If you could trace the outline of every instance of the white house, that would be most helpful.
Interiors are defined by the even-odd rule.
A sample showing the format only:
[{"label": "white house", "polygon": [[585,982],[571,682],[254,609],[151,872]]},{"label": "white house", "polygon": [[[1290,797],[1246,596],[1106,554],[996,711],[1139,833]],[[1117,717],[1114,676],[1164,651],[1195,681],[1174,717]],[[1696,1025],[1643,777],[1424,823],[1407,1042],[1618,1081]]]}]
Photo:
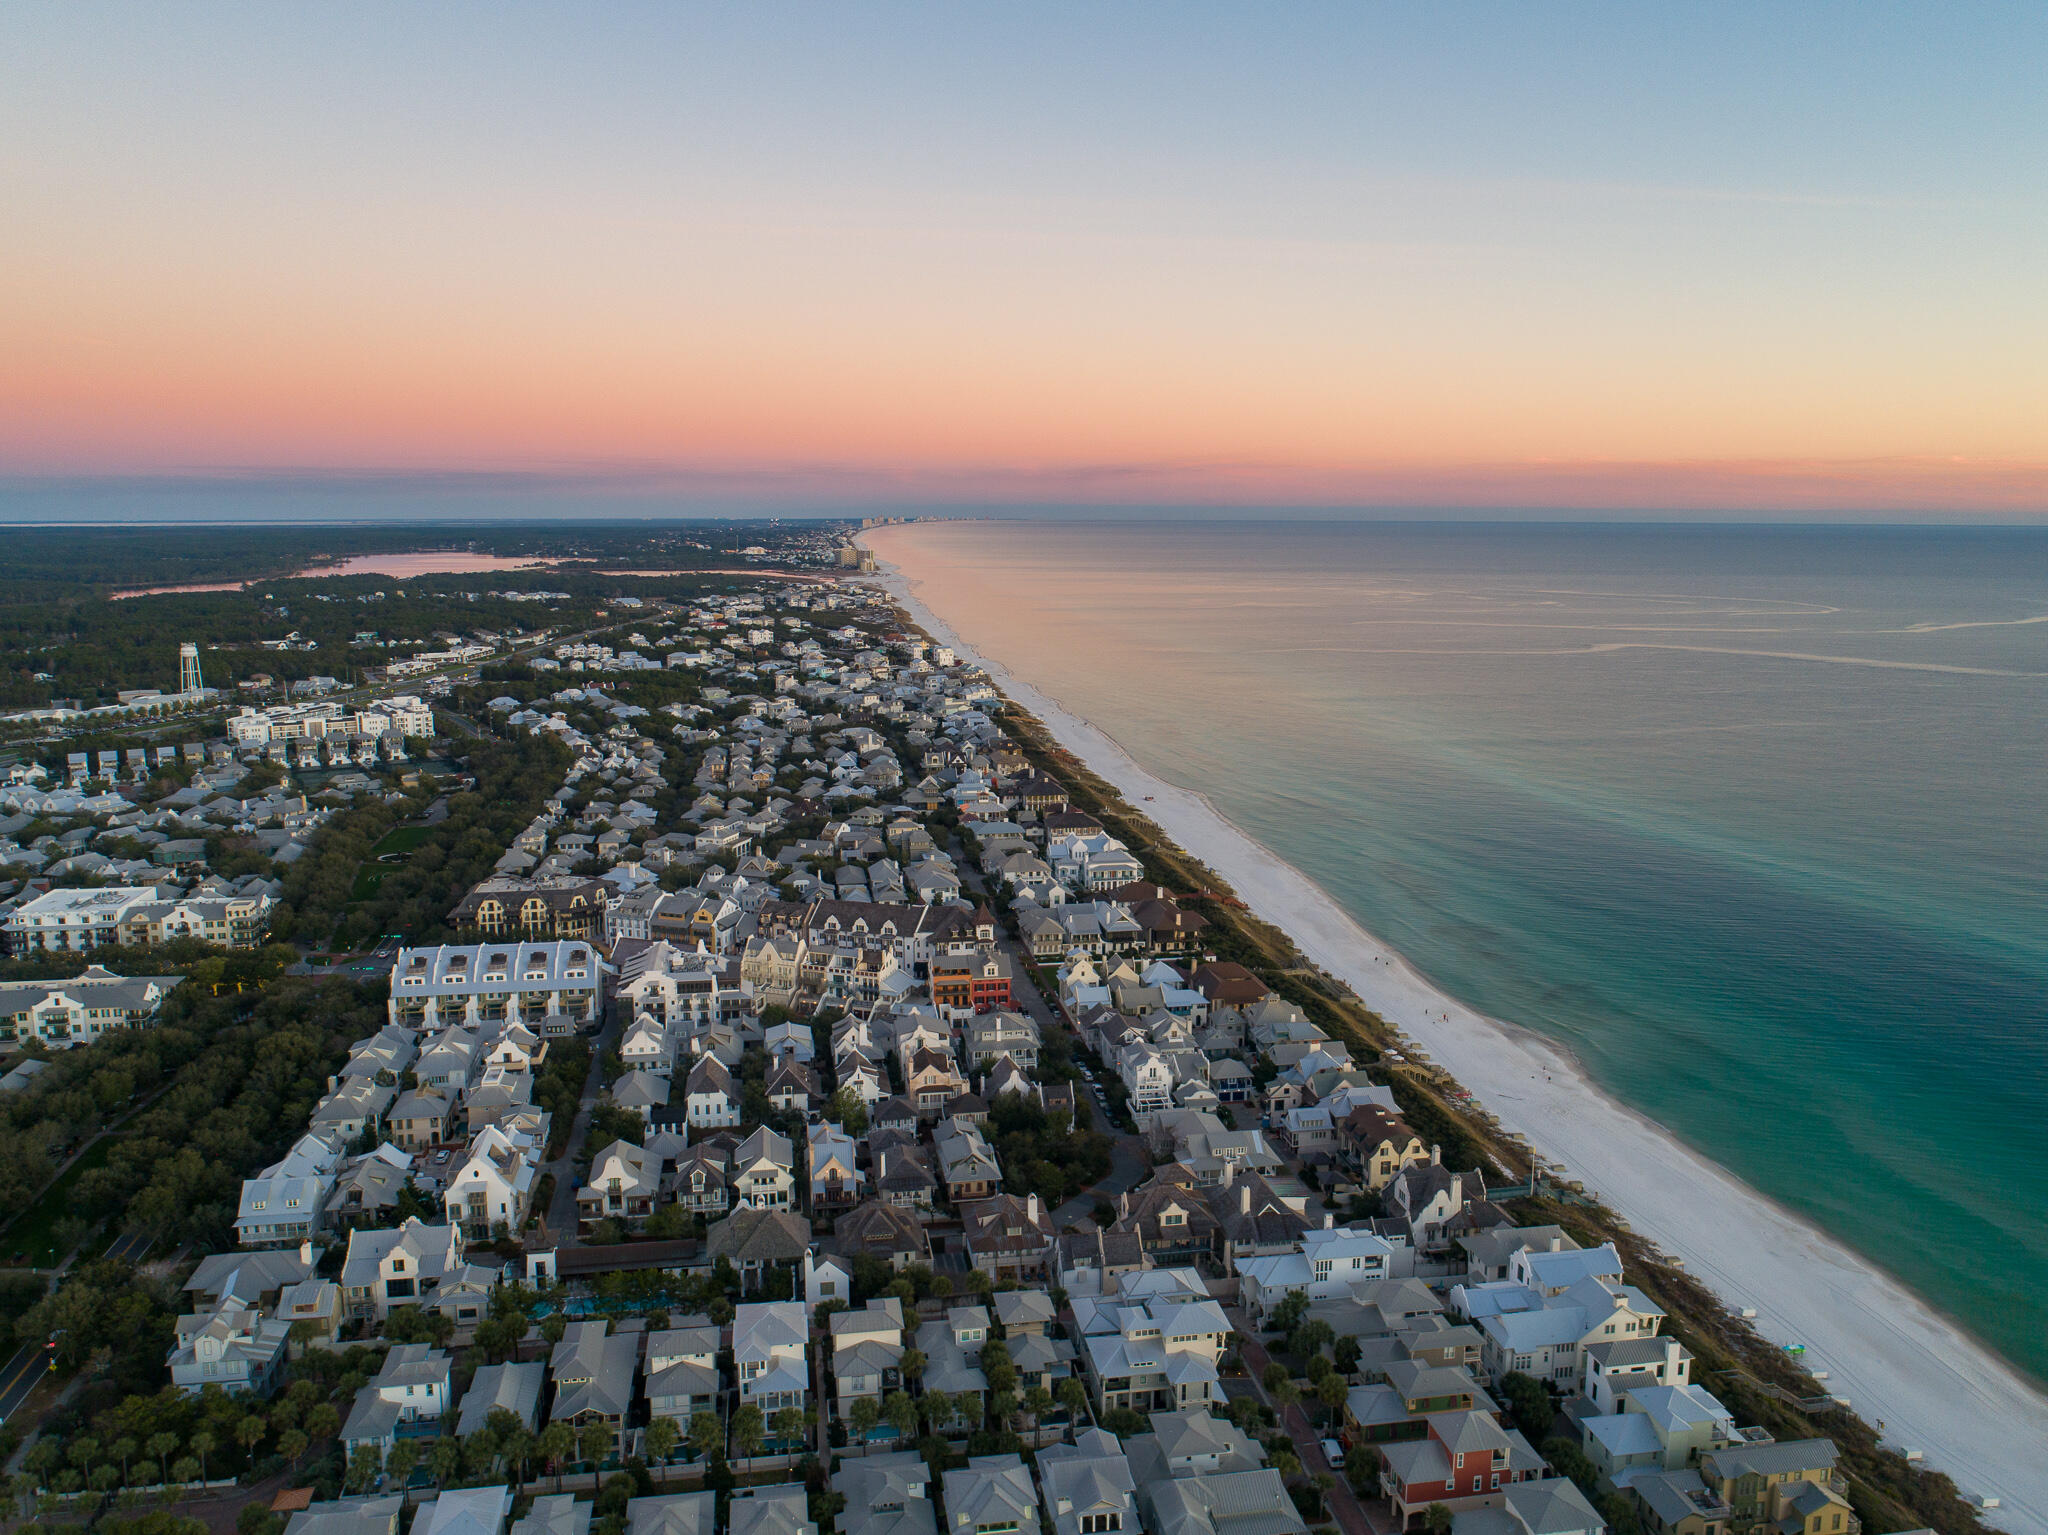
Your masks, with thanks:
[{"label": "white house", "polygon": [[835,1312],[829,1319],[835,1389],[835,1413],[844,1420],[855,1401],[862,1397],[879,1398],[899,1382],[904,1321],[900,1302],[894,1297],[870,1299],[862,1309]]},{"label": "white house", "polygon": [[443,1278],[461,1268],[465,1243],[462,1228],[456,1224],[428,1225],[413,1216],[397,1229],[352,1230],[341,1278],[344,1300],[351,1316],[383,1320],[393,1306],[417,1303],[434,1295]]},{"label": "white house", "polygon": [[733,1207],[767,1210],[789,1210],[794,1202],[794,1153],[790,1139],[762,1125],[742,1140],[732,1155],[730,1185]]},{"label": "white house", "polygon": [[732,1348],[741,1403],[757,1405],[768,1415],[784,1407],[804,1407],[810,1387],[807,1347],[808,1327],[802,1302],[741,1303],[734,1312]]},{"label": "white house", "polygon": [[470,1238],[486,1238],[501,1228],[508,1233],[516,1233],[526,1220],[537,1178],[536,1151],[532,1138],[523,1134],[513,1135],[492,1124],[476,1134],[460,1167],[449,1177],[443,1197],[449,1223],[461,1225]]},{"label": "white house", "polygon": [[446,1414],[452,1398],[452,1360],[446,1352],[421,1343],[390,1347],[376,1376],[360,1389],[340,1438],[350,1452],[369,1445],[387,1453],[395,1441],[399,1424],[438,1420]]},{"label": "white house", "polygon": [[1353,1285],[1393,1278],[1394,1246],[1373,1233],[1343,1228],[1308,1230],[1302,1234],[1298,1252],[1240,1259],[1236,1264],[1240,1280],[1240,1297],[1249,1315],[1260,1322],[1291,1293],[1302,1293],[1312,1301],[1347,1297]]},{"label": "white house", "polygon": [[735,1126],[740,1122],[738,1094],[730,1073],[715,1056],[707,1055],[698,1058],[689,1073],[685,1088],[685,1116],[687,1122],[694,1130]]}]

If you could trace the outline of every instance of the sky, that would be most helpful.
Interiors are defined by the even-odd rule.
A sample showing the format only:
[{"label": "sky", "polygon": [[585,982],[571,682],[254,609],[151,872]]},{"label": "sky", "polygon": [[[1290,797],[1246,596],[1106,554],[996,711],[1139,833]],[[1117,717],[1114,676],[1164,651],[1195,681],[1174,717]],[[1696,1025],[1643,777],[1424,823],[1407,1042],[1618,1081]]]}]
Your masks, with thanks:
[{"label": "sky", "polygon": [[1112,505],[1591,509],[2048,522],[2048,6],[2021,5],[1061,5],[67,5],[0,8],[0,502],[96,491],[140,501],[242,486],[348,499],[517,495],[718,508]]}]

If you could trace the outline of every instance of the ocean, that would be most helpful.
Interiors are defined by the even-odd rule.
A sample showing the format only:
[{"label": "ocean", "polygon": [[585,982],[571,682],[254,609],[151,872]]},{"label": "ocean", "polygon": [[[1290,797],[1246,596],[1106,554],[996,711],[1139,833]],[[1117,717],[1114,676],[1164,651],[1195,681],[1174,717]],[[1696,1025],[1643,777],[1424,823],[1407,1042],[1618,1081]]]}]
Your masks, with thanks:
[{"label": "ocean", "polygon": [[1563,1042],[1604,1089],[1887,1270],[2038,1380],[2048,1380],[2048,567],[2048,533],[2039,530],[1021,521],[932,523],[891,533],[883,550],[962,640],[1108,733],[1154,775],[1198,792],[1459,1000]]}]

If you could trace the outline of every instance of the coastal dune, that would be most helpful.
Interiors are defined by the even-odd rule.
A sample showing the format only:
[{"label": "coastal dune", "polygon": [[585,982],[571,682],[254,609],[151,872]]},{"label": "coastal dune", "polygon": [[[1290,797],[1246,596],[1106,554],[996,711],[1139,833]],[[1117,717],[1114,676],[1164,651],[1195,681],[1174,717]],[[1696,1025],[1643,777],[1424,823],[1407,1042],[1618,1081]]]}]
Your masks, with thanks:
[{"label": "coastal dune", "polygon": [[897,553],[915,570],[914,529],[899,527],[861,535],[884,566],[878,582],[938,639],[985,666],[1012,701],[1034,713],[1063,744],[1191,854],[1229,881],[1241,898],[1453,1075],[1497,1118],[1715,1291],[1731,1307],[1754,1308],[1759,1332],[1776,1343],[1805,1345],[1804,1362],[1895,1446],[1918,1450],[1968,1495],[2000,1499],[1986,1521],[2021,1535],[2048,1535],[2048,1396],[1892,1278],[1594,1086],[1566,1050],[1528,1030],[1483,1015],[1447,996],[1352,919],[1313,881],[1239,830],[1202,795],[1155,778],[1099,727],[1075,715],[959,634],[947,620],[945,592],[927,589],[888,558]]}]

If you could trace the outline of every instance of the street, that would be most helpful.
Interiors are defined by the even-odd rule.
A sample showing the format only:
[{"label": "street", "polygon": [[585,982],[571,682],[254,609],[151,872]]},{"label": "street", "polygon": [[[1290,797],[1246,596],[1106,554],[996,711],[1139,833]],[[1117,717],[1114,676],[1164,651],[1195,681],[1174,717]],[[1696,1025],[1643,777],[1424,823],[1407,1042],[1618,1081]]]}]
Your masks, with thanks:
[{"label": "street", "polygon": [[48,1355],[43,1347],[35,1345],[21,1347],[0,1371],[0,1424],[4,1424],[20,1407],[41,1380],[48,1369]]},{"label": "street", "polygon": [[[1280,1425],[1293,1444],[1305,1476],[1328,1475],[1335,1483],[1325,1493],[1325,1506],[1346,1535],[1392,1535],[1394,1526],[1390,1517],[1375,1519],[1352,1492],[1343,1474],[1331,1466],[1323,1453],[1319,1436],[1300,1403],[1291,1403],[1279,1416]],[[1240,1353],[1257,1399],[1270,1409],[1273,1404],[1263,1385],[1263,1374],[1271,1359],[1246,1318],[1233,1307],[1227,1312],[1240,1338]]]},{"label": "street", "polygon": [[553,1174],[555,1182],[546,1217],[549,1233],[560,1246],[578,1246],[578,1231],[574,1164],[588,1137],[592,1113],[603,1094],[602,1059],[617,1032],[618,1022],[614,1008],[608,1006],[606,1020],[597,1034],[591,1037],[592,1060],[573,1125],[562,1156],[543,1165],[544,1172]]},{"label": "street", "polygon": [[[1111,1138],[1111,1171],[1098,1183],[1076,1194],[1050,1212],[1055,1227],[1064,1229],[1084,1219],[1092,1220],[1094,1204],[1101,1199],[1114,1205],[1120,1195],[1141,1184],[1151,1171],[1151,1160],[1139,1136],[1114,1125],[1091,1083],[1085,1078],[1073,1084],[1078,1104],[1082,1102],[1095,1125]],[[1042,1037],[1058,1032],[1073,1036],[1061,1017],[1040,994],[1034,980],[1033,962],[1018,940],[1007,932],[998,913],[998,946],[1010,960],[1014,981],[1012,992],[1015,1008],[1036,1022]],[[950,850],[966,891],[996,910],[984,878],[956,838]]]}]

